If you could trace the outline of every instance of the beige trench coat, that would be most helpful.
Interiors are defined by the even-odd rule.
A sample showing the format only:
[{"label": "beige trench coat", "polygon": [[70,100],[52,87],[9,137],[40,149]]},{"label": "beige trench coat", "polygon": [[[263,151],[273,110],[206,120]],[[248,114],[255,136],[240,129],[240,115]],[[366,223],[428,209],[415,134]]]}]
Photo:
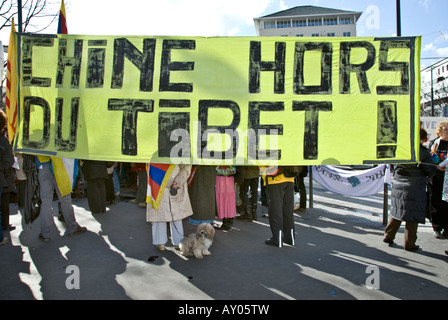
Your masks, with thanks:
[{"label": "beige trench coat", "polygon": [[[162,197],[158,210],[154,209],[151,204],[147,204],[146,213],[146,220],[149,222],[169,222],[181,220],[192,215],[193,213],[188,192],[188,187],[187,180],[190,175],[192,165],[176,165],[172,172]],[[178,190],[177,195],[173,196],[170,193],[170,187],[175,182],[181,186]]]}]

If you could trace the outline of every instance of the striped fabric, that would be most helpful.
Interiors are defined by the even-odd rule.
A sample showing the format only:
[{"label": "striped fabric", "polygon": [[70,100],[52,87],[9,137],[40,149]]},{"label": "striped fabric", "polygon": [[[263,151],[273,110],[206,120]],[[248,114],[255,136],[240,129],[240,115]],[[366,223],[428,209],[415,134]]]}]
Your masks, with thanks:
[{"label": "striped fabric", "polygon": [[68,34],[66,16],[66,14],[64,0],[62,0],[61,5],[59,16],[58,26],[58,30],[57,33],[60,34]]},{"label": "striped fabric", "polygon": [[169,164],[159,164],[151,163],[147,165],[148,180],[147,195],[146,202],[152,205],[155,210],[158,210],[159,205],[173,169],[175,168],[175,165]]},{"label": "striped fabric", "polygon": [[11,25],[11,32],[9,42],[8,53],[6,85],[6,114],[8,119],[7,124],[9,142],[12,142],[17,129],[18,116],[17,101],[17,93],[18,95],[17,86],[17,56],[16,31],[13,18]]}]

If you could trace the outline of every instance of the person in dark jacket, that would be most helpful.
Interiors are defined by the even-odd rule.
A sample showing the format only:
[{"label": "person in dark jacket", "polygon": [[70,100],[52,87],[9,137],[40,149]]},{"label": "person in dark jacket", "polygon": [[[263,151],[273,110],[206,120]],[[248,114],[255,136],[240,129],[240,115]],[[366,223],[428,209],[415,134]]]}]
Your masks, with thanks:
[{"label": "person in dark jacket", "polygon": [[448,149],[448,121],[444,121],[439,123],[435,133],[437,137],[435,140],[430,142],[429,147],[434,160],[437,165],[437,172],[431,180],[431,195],[432,193],[431,201],[432,209],[430,213],[430,221],[431,221],[434,233],[434,237],[438,239],[443,239],[448,238],[448,202],[443,200],[443,192],[445,176],[446,166],[440,166],[442,162],[447,159]]},{"label": "person in dark jacket", "polygon": [[[11,147],[7,139],[0,139],[0,207],[1,203],[3,189],[8,187],[8,183],[7,176],[8,171],[12,169],[13,160],[11,152]],[[0,132],[7,126],[7,117],[3,110],[0,110]],[[0,229],[0,246],[5,244],[10,240],[6,237],[4,237],[3,232],[1,227]],[[2,214],[0,210],[0,222]]]},{"label": "person in dark jacket", "polygon": [[10,201],[11,193],[17,191],[16,186],[16,177],[15,172],[12,166],[14,162],[14,157],[12,151],[12,147],[9,142],[7,134],[7,128],[4,128],[0,133],[0,146],[5,148],[6,152],[6,158],[3,158],[3,164],[8,166],[4,168],[4,176],[9,186],[3,188],[1,199],[1,219],[2,229],[6,231],[11,231],[15,229],[15,227],[9,224],[10,212]]},{"label": "person in dark jacket", "polygon": [[437,168],[433,161],[429,150],[422,145],[427,139],[427,134],[424,129],[420,129],[420,162],[417,164],[401,164],[396,166],[392,181],[392,188],[391,199],[392,205],[391,216],[385,231],[384,242],[390,245],[394,243],[395,236],[400,227],[402,222],[406,222],[404,237],[404,249],[408,251],[418,250],[420,246],[416,246],[418,223],[425,224],[427,201],[427,179],[436,174]]}]

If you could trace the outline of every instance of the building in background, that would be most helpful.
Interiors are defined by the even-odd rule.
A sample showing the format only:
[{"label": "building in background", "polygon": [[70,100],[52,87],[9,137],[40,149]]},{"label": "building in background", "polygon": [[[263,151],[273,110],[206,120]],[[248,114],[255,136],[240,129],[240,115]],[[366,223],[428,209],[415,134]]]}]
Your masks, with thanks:
[{"label": "building in background", "polygon": [[421,110],[422,116],[448,117],[448,57],[441,60],[426,68],[421,71]]},{"label": "building in background", "polygon": [[356,24],[363,12],[348,11],[314,6],[298,6],[292,8],[254,19],[255,28],[258,36],[313,37],[356,37]]}]

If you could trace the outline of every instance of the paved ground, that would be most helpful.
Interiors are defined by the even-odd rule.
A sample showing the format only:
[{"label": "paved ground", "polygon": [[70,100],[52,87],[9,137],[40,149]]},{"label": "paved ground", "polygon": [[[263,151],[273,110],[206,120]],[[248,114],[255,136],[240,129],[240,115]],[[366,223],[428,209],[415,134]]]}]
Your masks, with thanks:
[{"label": "paved ground", "polygon": [[[128,201],[133,194],[125,194],[117,204],[110,206],[107,214],[93,215],[88,211],[87,199],[73,199],[78,222],[90,231],[75,237],[63,237],[64,225],[55,218],[58,229],[49,243],[39,241],[39,220],[30,225],[22,225],[22,218],[15,205],[11,205],[11,223],[18,227],[8,235],[12,241],[0,249],[0,300],[11,299],[108,299],[269,300],[322,299],[327,300],[376,299],[448,299],[448,257],[443,252],[448,249],[448,240],[438,240],[433,237],[430,223],[420,227],[418,244],[424,249],[416,253],[403,250],[403,232],[397,234],[396,245],[391,248],[382,242],[384,227],[382,223],[382,194],[364,198],[351,198],[332,194],[314,183],[314,208],[295,216],[296,228],[296,247],[275,248],[265,245],[264,240],[270,236],[268,220],[262,216],[268,209],[259,206],[257,222],[236,221],[231,232],[217,231],[211,250],[212,255],[201,260],[179,256],[169,245],[167,251],[160,253],[151,245],[151,225],[145,221],[145,210]],[[194,227],[185,222],[185,233],[194,232]],[[371,265],[373,271],[366,272]],[[368,289],[375,285],[379,289]]]}]

